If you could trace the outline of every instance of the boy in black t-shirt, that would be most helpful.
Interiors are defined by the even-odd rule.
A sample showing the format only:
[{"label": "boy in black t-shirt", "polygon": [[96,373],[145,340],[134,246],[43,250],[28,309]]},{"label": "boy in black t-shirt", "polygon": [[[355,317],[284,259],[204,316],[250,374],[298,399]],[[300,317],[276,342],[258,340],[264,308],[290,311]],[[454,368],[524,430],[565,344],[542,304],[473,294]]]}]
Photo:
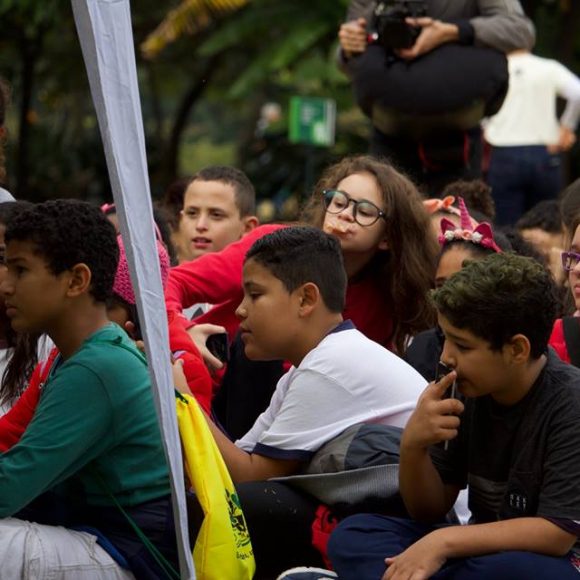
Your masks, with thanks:
[{"label": "boy in black t-shirt", "polygon": [[[532,260],[514,255],[499,254],[468,264],[432,294],[446,340],[441,359],[454,371],[426,388],[402,436],[400,464],[400,490],[407,509],[415,521],[368,515],[349,517],[332,533],[328,552],[340,580],[449,578],[578,579],[579,565],[573,550],[580,528],[580,370],[563,363],[546,347],[556,310],[551,278],[544,268]],[[468,485],[472,520],[468,526],[438,525],[453,505],[460,489]],[[465,402],[444,396],[454,380]]]}]

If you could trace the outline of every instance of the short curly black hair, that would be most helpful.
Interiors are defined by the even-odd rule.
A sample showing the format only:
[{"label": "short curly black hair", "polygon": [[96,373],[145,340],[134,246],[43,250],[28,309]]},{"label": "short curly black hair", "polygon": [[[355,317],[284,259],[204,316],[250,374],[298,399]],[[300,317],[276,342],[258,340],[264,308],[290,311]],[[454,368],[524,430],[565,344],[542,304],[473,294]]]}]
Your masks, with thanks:
[{"label": "short curly black hair", "polygon": [[555,286],[551,276],[543,266],[533,259],[509,253],[492,255],[482,260],[467,262],[463,269],[452,276],[438,289],[431,294],[434,303],[439,312],[455,327],[467,330],[489,343],[492,350],[500,350],[515,334],[522,334],[528,338],[531,346],[530,358],[536,359],[545,353],[558,308]]},{"label": "short curly black hair", "polygon": [[115,228],[98,207],[82,201],[64,199],[47,201],[33,206],[18,213],[7,226],[5,236],[6,244],[15,241],[31,242],[35,245],[37,254],[45,259],[50,270],[57,275],[80,263],[86,264],[92,273],[90,292],[96,301],[105,302],[111,297],[119,256]]}]

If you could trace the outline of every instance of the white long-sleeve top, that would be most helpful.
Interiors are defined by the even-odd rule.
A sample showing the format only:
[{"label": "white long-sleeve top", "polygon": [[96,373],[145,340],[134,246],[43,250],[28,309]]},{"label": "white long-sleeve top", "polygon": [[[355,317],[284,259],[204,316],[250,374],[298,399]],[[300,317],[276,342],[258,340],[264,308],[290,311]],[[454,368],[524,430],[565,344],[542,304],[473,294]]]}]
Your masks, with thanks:
[{"label": "white long-sleeve top", "polygon": [[[485,138],[492,146],[519,146],[552,144],[558,142],[560,125],[564,125],[572,130],[576,129],[580,116],[580,79],[557,61],[543,58],[527,53],[515,53],[508,56],[508,62],[510,77],[510,86],[501,110],[485,123]],[[559,120],[556,107],[557,97],[561,97],[567,101],[566,108]]]}]

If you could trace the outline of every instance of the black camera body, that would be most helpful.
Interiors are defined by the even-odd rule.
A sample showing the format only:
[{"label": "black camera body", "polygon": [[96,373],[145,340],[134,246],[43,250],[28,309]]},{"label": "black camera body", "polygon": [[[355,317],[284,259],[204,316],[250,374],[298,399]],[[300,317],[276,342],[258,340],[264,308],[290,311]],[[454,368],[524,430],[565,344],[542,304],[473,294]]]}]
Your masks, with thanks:
[{"label": "black camera body", "polygon": [[421,30],[411,26],[406,23],[406,18],[417,18],[427,16],[427,0],[385,0],[378,3],[374,11],[374,25],[376,42],[389,51],[396,49],[410,48],[414,43]]}]

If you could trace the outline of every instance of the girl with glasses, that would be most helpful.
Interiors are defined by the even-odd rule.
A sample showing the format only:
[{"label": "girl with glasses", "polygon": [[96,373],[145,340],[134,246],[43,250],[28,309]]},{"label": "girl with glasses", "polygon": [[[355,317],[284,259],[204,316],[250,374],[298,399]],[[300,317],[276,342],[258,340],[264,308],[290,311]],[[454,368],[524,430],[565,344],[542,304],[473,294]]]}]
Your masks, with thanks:
[{"label": "girl with glasses", "polygon": [[[437,248],[437,242],[428,234],[429,218],[423,206],[421,197],[413,183],[389,164],[367,156],[355,156],[345,158],[325,171],[304,211],[303,220],[339,237],[349,281],[344,316],[353,320],[359,330],[373,340],[400,353],[404,351],[407,338],[434,324],[434,314],[426,296],[434,277]],[[220,305],[195,320],[198,327],[206,322],[213,325],[207,333],[202,327],[191,331],[205,359],[217,364],[203,345],[208,332],[229,332],[231,340],[235,337],[238,323],[234,313],[242,297],[240,281],[244,255],[255,240],[284,225],[268,224],[257,228],[220,252],[205,256],[172,269],[166,289],[166,304],[172,319],[193,303],[208,302]],[[183,319],[184,328],[192,324]]]},{"label": "girl with glasses", "polygon": [[578,315],[580,311],[580,214],[571,224],[570,232],[572,236],[569,249],[561,254],[563,269],[567,277],[575,311],[573,315],[556,320],[549,343],[556,351],[561,359],[576,366],[580,367],[580,319]]},{"label": "girl with glasses", "polygon": [[[430,222],[419,194],[413,183],[389,164],[367,156],[348,157],[327,169],[322,176],[304,213],[305,220],[338,237],[340,241],[349,282],[347,294],[347,309],[350,297],[355,299],[350,307],[364,323],[355,322],[367,336],[402,354],[407,339],[432,325],[434,318],[427,295],[434,278],[437,244],[428,234]],[[348,316],[354,319],[353,312],[347,312]]]}]

